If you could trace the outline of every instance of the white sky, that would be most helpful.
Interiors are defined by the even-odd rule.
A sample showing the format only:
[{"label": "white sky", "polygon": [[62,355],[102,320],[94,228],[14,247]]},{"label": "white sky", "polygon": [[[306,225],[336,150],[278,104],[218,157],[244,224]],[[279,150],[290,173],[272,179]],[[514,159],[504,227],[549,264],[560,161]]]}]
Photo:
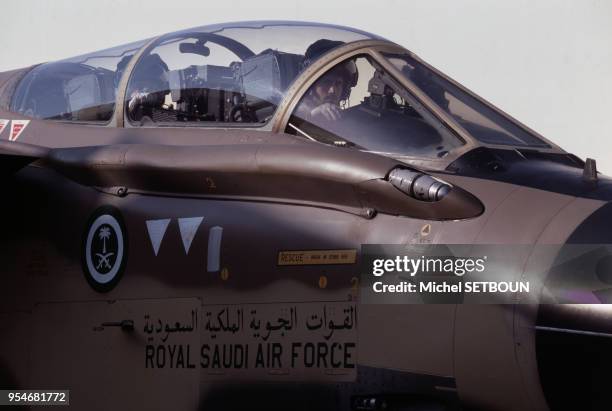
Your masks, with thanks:
[{"label": "white sky", "polygon": [[284,0],[184,0],[173,2],[166,0],[96,0],[3,0],[0,16],[0,71],[89,52],[179,29],[225,21],[276,19],[315,21],[351,26],[375,33],[401,44],[474,91],[569,151],[583,158],[588,156],[597,159],[599,170],[612,176],[612,0],[518,0],[504,1],[478,0],[310,0],[306,1]]}]

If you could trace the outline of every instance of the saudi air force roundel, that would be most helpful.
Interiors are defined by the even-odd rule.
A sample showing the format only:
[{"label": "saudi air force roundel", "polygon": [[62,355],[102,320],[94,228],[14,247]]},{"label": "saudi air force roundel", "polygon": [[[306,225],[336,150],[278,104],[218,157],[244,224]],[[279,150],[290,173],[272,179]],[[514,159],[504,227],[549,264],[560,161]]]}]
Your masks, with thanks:
[{"label": "saudi air force roundel", "polygon": [[119,281],[127,259],[127,239],[123,223],[117,210],[105,206],[94,213],[86,229],[83,248],[83,269],[88,282],[96,291],[103,292],[110,291]]}]

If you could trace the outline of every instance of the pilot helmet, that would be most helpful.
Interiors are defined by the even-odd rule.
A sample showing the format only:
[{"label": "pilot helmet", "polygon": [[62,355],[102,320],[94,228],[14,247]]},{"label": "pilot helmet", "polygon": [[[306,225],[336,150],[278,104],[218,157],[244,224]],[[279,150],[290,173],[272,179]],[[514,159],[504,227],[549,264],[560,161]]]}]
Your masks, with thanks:
[{"label": "pilot helmet", "polygon": [[[341,99],[346,100],[349,96],[351,88],[355,87],[358,81],[358,71],[354,59],[350,59],[340,63],[331,69],[327,74],[334,74],[342,76],[345,81],[345,85]],[[302,64],[302,70],[304,70],[320,57],[329,51],[346,43],[343,42],[325,39],[320,39],[309,46],[305,53],[304,60]]]},{"label": "pilot helmet", "polygon": [[162,60],[158,54],[150,54],[142,57],[136,65],[130,84],[132,90],[155,92],[169,89],[168,74],[168,65]]}]

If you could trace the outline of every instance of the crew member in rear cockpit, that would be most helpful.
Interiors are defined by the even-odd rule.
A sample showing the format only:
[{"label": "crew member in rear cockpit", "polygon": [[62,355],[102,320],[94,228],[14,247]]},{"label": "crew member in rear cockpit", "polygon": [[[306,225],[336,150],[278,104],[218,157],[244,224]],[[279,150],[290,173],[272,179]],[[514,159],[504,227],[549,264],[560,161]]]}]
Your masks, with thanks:
[{"label": "crew member in rear cockpit", "polygon": [[156,121],[156,111],[158,111],[163,107],[165,96],[169,93],[168,72],[168,67],[158,54],[151,54],[143,57],[138,63],[130,81],[130,85],[127,95],[127,109],[129,117],[132,121]]}]

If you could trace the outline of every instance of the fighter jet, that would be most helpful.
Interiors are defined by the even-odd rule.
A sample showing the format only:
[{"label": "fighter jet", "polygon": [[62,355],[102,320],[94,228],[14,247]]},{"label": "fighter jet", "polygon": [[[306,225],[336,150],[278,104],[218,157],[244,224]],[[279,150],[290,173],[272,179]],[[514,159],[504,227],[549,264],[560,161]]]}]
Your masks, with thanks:
[{"label": "fighter jet", "polygon": [[[559,249],[612,243],[612,183],[597,171],[594,160],[583,161],[497,108],[396,43],[360,30],[325,24],[275,21],[229,23],[188,29],[73,58],[0,73],[0,166],[2,189],[0,320],[0,389],[68,391],[72,409],[149,409],[512,410],[609,409],[612,310],[607,309],[611,255],[604,246],[592,248],[574,258]],[[532,279],[532,287],[545,291],[499,303],[472,304],[467,301],[433,301],[369,300],[366,247],[379,245],[424,248],[453,245],[494,247],[515,279]],[[563,294],[549,294],[553,268],[564,267],[590,284],[587,290]],[[530,273],[544,273],[536,283]]]}]

